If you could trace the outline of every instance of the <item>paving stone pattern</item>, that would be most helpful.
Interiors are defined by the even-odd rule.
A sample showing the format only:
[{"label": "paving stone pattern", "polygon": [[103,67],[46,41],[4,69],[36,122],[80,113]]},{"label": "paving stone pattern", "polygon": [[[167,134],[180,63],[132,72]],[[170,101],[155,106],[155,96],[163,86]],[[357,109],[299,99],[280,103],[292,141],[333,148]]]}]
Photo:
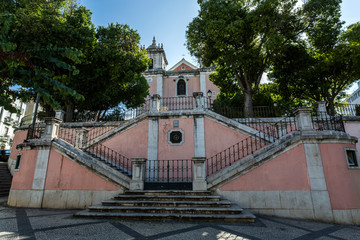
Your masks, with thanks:
[{"label": "paving stone pattern", "polygon": [[256,223],[215,223],[177,222],[173,221],[165,222],[133,221],[110,220],[98,219],[74,218],[73,214],[77,212],[76,210],[59,210],[41,209],[13,208],[5,206],[4,199],[0,207],[0,239],[94,239],[180,239],[184,239],[188,240],[195,239],[241,240],[246,239],[319,239],[323,240],[328,239],[360,239],[360,226],[337,225],[308,221],[300,221],[291,219],[261,216],[257,216]]}]

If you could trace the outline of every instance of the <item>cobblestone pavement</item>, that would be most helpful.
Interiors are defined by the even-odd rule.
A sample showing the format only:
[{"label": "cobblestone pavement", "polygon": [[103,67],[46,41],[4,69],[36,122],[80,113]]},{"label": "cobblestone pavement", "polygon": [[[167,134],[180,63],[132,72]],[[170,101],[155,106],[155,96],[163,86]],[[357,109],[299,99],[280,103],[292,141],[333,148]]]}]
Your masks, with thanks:
[{"label": "cobblestone pavement", "polygon": [[256,223],[252,224],[234,223],[217,223],[161,222],[137,221],[108,220],[100,219],[79,219],[72,216],[75,210],[61,210],[18,208],[5,207],[3,203],[0,207],[0,239],[99,239],[103,240],[108,239],[208,239],[230,240],[251,239],[319,239],[323,240],[328,239],[360,239],[360,226],[354,226],[327,224],[318,222],[304,221],[273,217],[261,216],[257,216]]}]

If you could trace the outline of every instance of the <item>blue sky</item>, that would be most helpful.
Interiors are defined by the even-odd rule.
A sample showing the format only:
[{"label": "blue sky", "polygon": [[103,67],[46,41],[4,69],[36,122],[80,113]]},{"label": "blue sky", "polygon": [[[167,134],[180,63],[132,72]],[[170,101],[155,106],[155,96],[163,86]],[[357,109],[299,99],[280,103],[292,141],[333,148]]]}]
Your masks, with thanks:
[{"label": "blue sky", "polygon": [[[174,65],[184,57],[184,58],[196,65],[196,60],[190,56],[185,46],[185,33],[187,25],[198,13],[199,7],[196,0],[77,0],[80,4],[85,6],[93,12],[92,19],[95,25],[101,25],[105,26],[109,23],[116,22],[123,24],[127,24],[132,28],[137,30],[141,38],[141,44],[148,46],[152,43],[153,36],[155,36],[158,44],[163,42],[169,64],[168,69]],[[343,0],[342,7],[342,19],[348,25],[360,21],[360,16],[359,12],[360,6],[360,0]]]}]

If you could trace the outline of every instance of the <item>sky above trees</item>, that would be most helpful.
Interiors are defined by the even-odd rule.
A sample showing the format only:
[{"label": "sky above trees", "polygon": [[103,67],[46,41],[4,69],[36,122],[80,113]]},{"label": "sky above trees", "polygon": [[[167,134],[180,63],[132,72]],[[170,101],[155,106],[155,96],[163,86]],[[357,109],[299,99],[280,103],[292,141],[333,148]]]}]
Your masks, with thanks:
[{"label": "sky above trees", "polygon": [[[153,36],[155,36],[158,43],[163,43],[167,56],[169,64],[168,69],[184,58],[196,65],[196,59],[191,57],[185,46],[185,35],[186,27],[193,18],[197,16],[199,8],[196,0],[105,0],[79,0],[78,2],[92,11],[92,20],[95,25],[106,25],[112,22],[118,22],[122,24],[128,24],[132,29],[137,29],[141,39],[141,44],[148,46],[152,43]],[[354,23],[360,20],[358,9],[360,9],[360,0],[343,0],[342,7],[342,20],[346,21],[346,25]]]}]

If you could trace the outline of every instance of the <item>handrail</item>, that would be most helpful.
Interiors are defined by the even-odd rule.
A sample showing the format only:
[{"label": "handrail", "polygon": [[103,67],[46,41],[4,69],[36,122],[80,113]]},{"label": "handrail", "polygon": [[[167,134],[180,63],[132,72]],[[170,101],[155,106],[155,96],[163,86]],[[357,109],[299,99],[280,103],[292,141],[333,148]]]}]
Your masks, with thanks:
[{"label": "handrail", "polygon": [[269,144],[274,142],[284,136],[292,132],[297,130],[295,122],[290,118],[286,117],[275,124],[271,124],[265,123],[260,120],[250,119],[244,119],[238,122],[242,123],[259,131],[253,135],[252,135],[216,154],[206,159],[207,172],[207,176],[212,175],[226,167],[230,166],[234,163],[248,156],[261,149]]},{"label": "handrail", "polygon": [[132,165],[131,160],[127,157],[126,157],[121,154],[106,146],[101,144],[97,144],[86,149],[85,151],[94,157],[107,163],[112,167],[128,175],[132,175]]}]

